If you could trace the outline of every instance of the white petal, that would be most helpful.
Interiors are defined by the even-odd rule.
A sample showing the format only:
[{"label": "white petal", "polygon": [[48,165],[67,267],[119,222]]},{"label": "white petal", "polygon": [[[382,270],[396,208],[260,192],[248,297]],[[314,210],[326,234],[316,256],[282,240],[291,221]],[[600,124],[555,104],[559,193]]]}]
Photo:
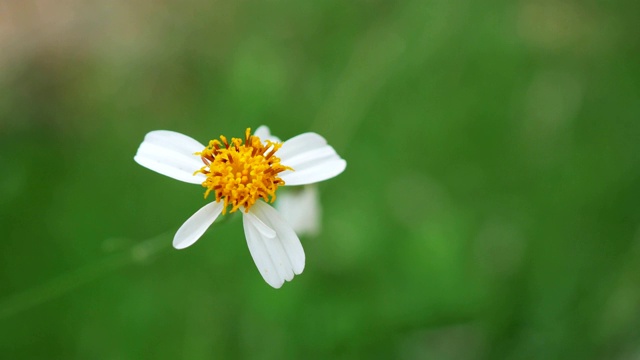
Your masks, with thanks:
[{"label": "white petal", "polygon": [[262,235],[268,238],[276,238],[276,232],[265,224],[251,212],[243,213],[245,221],[249,221],[253,227],[257,229],[260,233]]},{"label": "white petal", "polygon": [[[326,145],[312,150],[306,151],[301,153],[290,157],[285,160],[286,162],[286,166],[289,166],[293,168],[297,171],[301,168],[308,167],[315,163],[335,159],[340,159],[340,158],[335,151],[331,146]],[[281,163],[285,164],[285,162]]]},{"label": "white petal", "polygon": [[265,240],[257,229],[251,225],[251,223],[245,220],[243,223],[247,244],[254,262],[263,278],[269,285],[277,289],[281,287],[285,280],[277,270],[269,253],[266,248]]},{"label": "white petal", "polygon": [[186,135],[177,132],[165,130],[156,130],[148,133],[145,137],[144,142],[153,143],[184,154],[191,155],[193,152],[202,151],[205,146],[196,140]]},{"label": "white petal", "polygon": [[327,141],[321,136],[315,133],[303,133],[288,140],[283,143],[282,147],[278,150],[277,155],[281,160],[281,162],[292,157],[308,151],[323,147],[327,144]]},{"label": "white petal", "polygon": [[339,158],[337,159],[326,159],[322,161],[311,163],[305,163],[304,165],[293,169],[296,171],[286,171],[280,174],[281,179],[285,181],[285,186],[290,186],[310,184],[333,178],[343,172],[346,167],[346,161]]},{"label": "white petal", "polygon": [[198,174],[194,176],[194,172],[201,168],[203,164],[199,156],[193,154],[203,150],[205,146],[197,141],[185,135],[176,132],[163,130],[159,130],[148,133],[139,148],[134,158],[137,163],[147,168],[169,177],[182,181],[190,183],[199,184],[203,182],[206,177],[202,174]]},{"label": "white petal", "polygon": [[223,202],[211,202],[200,209],[195,213],[182,225],[174,236],[173,245],[176,249],[183,249],[195,243],[204,233],[220,214],[223,208]]},{"label": "white petal", "polygon": [[300,274],[304,270],[305,262],[305,255],[301,244],[296,234],[290,226],[273,207],[262,201],[258,201],[253,206],[250,211],[271,228],[276,231],[277,236],[286,252],[291,263],[295,274]]},{"label": "white petal", "polygon": [[259,137],[263,142],[267,140],[269,140],[273,142],[282,142],[278,137],[271,135],[270,131],[268,127],[264,125],[263,125],[259,127],[258,127],[254,133],[254,135]]},{"label": "white petal", "polygon": [[255,263],[264,280],[270,285],[275,288],[280,288],[285,281],[289,281],[293,279],[294,275],[290,265],[282,248],[282,247],[273,244],[274,239],[266,239],[249,223],[245,222],[244,225],[247,242],[250,252]]},{"label": "white petal", "polygon": [[325,139],[319,135],[314,133],[306,133],[297,136],[285,142],[277,153],[283,165],[291,167],[295,171],[285,171],[279,176],[285,181],[285,185],[300,185],[309,184],[325,180],[334,177],[343,172],[346,167],[346,161],[340,158],[333,148],[327,144]]},{"label": "white petal", "polygon": [[289,224],[298,235],[309,235],[314,236],[319,233],[321,220],[321,208],[317,186],[311,185],[302,187],[300,190],[294,188],[281,190],[275,203],[275,207],[280,214]]},{"label": "white petal", "polygon": [[249,249],[259,271],[267,283],[275,288],[280,288],[285,281],[290,281],[294,275],[302,273],[305,263],[305,254],[299,239],[293,230],[279,214],[275,209],[259,200],[249,211],[266,226],[275,231],[276,236],[272,238],[265,236],[256,226],[251,217],[245,214],[243,223]]}]

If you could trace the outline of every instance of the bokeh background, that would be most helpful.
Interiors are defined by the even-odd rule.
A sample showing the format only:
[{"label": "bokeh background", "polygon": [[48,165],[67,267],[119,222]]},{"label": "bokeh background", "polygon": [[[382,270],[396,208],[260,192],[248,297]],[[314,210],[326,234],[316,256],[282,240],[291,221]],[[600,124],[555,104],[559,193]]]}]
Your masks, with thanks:
[{"label": "bokeh background", "polygon": [[[0,354],[7,359],[164,359],[286,358],[501,359],[640,359],[640,33],[636,1],[520,0],[515,1],[373,0],[136,1],[0,0]],[[195,246],[178,252],[170,246],[174,231],[203,204],[202,189],[163,177],[139,166],[131,159],[147,131],[158,129],[176,130],[204,142],[223,134],[233,137],[262,124],[284,139],[309,130],[323,134],[348,162],[347,172],[320,185],[323,219],[321,235],[302,238],[308,261],[304,273],[275,291],[262,280],[249,254],[239,218],[215,225]]]}]

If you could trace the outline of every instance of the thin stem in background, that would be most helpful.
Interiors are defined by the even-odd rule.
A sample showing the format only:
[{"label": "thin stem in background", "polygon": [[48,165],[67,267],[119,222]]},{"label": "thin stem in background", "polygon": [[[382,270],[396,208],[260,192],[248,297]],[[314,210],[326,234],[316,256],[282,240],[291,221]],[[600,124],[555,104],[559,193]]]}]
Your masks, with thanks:
[{"label": "thin stem in background", "polygon": [[124,251],[87,266],[82,267],[54,278],[49,281],[12,295],[0,300],[0,320],[2,320],[59,297],[83,285],[98,279],[114,271],[131,264],[147,261],[170,247],[170,234],[168,232],[143,241]]}]

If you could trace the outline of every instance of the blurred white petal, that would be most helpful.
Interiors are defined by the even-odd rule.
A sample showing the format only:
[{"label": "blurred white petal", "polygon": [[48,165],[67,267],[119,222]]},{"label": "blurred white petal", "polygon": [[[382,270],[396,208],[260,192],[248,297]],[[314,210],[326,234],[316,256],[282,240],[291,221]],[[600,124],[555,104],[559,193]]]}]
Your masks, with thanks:
[{"label": "blurred white petal", "polygon": [[284,218],[298,235],[304,235],[315,236],[319,233],[322,213],[317,186],[311,185],[298,188],[287,188],[278,193],[277,199],[275,203],[275,207],[283,218]]},{"label": "blurred white petal", "polygon": [[[253,259],[260,273],[268,284],[275,288],[280,288],[284,282],[292,280],[295,274],[299,274],[303,271],[305,263],[305,254],[299,239],[293,230],[275,209],[262,201],[258,201],[248,210],[252,215],[244,214],[243,223],[248,246]],[[255,216],[266,226],[276,232],[276,236],[272,238],[266,236],[264,231],[259,229],[251,215]]]},{"label": "blurred white petal", "polygon": [[206,147],[197,141],[185,135],[175,132],[163,130],[149,132],[145,137],[144,140],[139,147],[134,159],[137,163],[149,169],[174,179],[190,183],[201,184],[206,177],[202,174],[198,174],[194,175],[194,172],[201,168],[203,164],[199,156],[193,154],[202,150]]},{"label": "blurred white petal", "polygon": [[190,246],[198,240],[221,213],[223,208],[223,201],[219,202],[211,202],[200,209],[195,213],[182,225],[174,236],[173,245],[176,249],[183,249]]},{"label": "blurred white petal", "polygon": [[259,137],[263,142],[267,140],[269,140],[273,142],[282,142],[278,137],[271,135],[270,131],[268,127],[264,125],[263,125],[259,127],[258,127],[254,133],[254,135]]}]

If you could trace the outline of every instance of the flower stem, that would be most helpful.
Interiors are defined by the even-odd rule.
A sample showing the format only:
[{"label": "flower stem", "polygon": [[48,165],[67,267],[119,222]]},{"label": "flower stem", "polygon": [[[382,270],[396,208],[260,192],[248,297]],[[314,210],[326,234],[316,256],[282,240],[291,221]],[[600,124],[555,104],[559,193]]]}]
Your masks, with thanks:
[{"label": "flower stem", "polygon": [[122,252],[113,255],[102,260],[66,273],[52,279],[47,282],[8,296],[0,300],[0,320],[4,319],[59,297],[81,286],[91,282],[130,264],[145,262],[156,256],[171,246],[170,233],[167,232],[139,243]]}]

